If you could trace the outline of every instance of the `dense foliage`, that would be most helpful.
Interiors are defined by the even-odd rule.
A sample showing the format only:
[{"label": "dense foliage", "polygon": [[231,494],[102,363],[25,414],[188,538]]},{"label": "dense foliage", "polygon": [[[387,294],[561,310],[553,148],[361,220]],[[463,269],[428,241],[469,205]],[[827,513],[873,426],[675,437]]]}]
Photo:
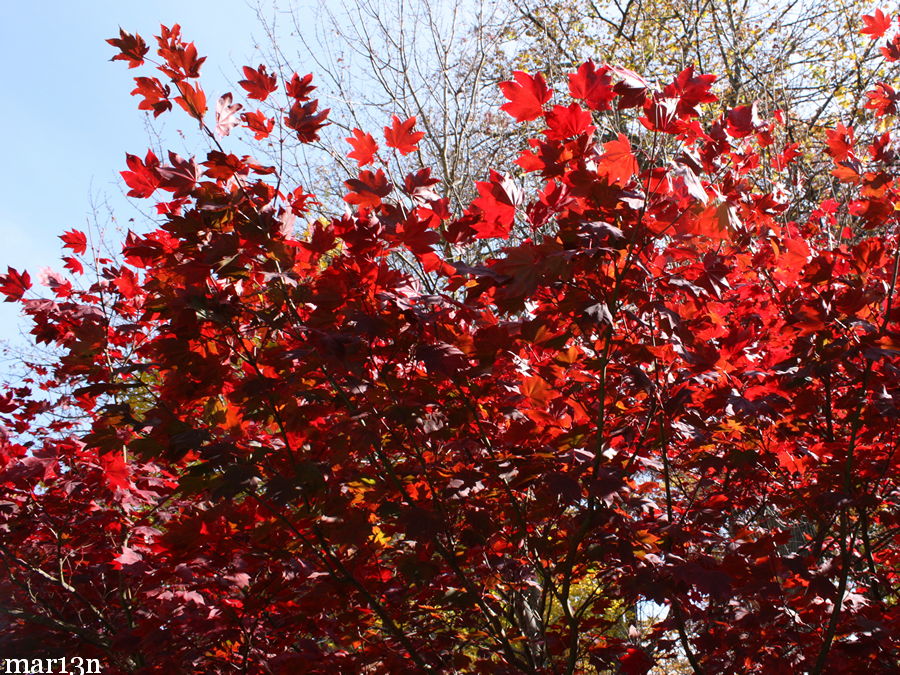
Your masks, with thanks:
[{"label": "dense foliage", "polygon": [[[128,155],[123,178],[134,198],[158,199],[159,227],[126,236],[119,261],[100,257],[78,230],[63,234],[68,274],[44,272],[48,298],[36,296],[28,273],[12,270],[0,278],[0,290],[30,316],[36,341],[56,348],[56,359],[0,393],[0,657],[100,656],[108,673],[613,672],[895,672],[898,654],[900,337],[897,156],[891,131],[898,96],[887,82],[866,94],[882,130],[865,140],[840,125],[821,140],[842,188],[808,206],[790,202],[792,142],[751,104],[716,111],[711,76],[685,69],[658,90],[629,69],[587,62],[560,83],[520,71],[500,86],[513,119],[542,127],[515,166],[544,186],[528,195],[508,166],[488,170],[470,207],[454,214],[428,169],[395,177],[396,158],[417,150],[416,119],[393,117],[378,138],[357,128],[348,139],[360,173],[346,183],[347,212],[325,221],[307,216],[316,196],[280,180],[280,171],[224,147],[233,133],[263,141],[278,127],[312,143],[329,117],[314,98],[311,75],[280,81],[262,66],[245,68],[241,86],[266,112],[222,95],[211,114],[198,78],[203,60],[175,26],[161,29],[152,74],[135,78],[140,108],[161,116],[177,105],[198,122],[211,146],[203,159]],[[888,60],[900,58],[896,21],[878,12],[863,19]],[[150,47],[124,31],[111,41],[130,68],[145,66]],[[457,261],[478,240],[490,240],[494,254],[475,265]],[[612,113],[629,119],[630,134],[602,134],[602,120]]]}]

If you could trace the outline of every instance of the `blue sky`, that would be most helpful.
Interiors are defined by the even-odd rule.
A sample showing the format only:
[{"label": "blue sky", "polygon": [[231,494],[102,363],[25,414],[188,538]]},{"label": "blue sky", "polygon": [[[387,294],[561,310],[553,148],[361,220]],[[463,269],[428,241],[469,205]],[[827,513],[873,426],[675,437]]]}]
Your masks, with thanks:
[{"label": "blue sky", "polygon": [[[117,34],[120,24],[126,31],[139,33],[150,43],[160,23],[180,23],[185,38],[196,43],[200,53],[209,56],[201,74],[211,103],[238,79],[241,65],[258,63],[253,40],[264,35],[251,6],[242,0],[147,0],[140,2],[89,0],[74,2],[55,0],[42,2],[6,2],[0,14],[0,63],[4,63],[4,95],[0,113],[4,158],[0,170],[0,272],[9,265],[35,274],[42,267],[61,269],[59,233],[72,228],[84,230],[93,204],[108,201],[119,226],[128,227],[128,218],[140,215],[124,198],[119,172],[125,168],[125,152],[143,155],[150,144],[143,112],[136,109],[137,99],[130,96],[135,73],[120,62],[109,62],[115,51],[104,40]],[[12,304],[0,302],[0,339],[16,341],[23,324]],[[175,151],[200,148],[192,134],[186,147],[177,135],[178,128],[190,129],[187,117],[173,115],[164,139]]]}]

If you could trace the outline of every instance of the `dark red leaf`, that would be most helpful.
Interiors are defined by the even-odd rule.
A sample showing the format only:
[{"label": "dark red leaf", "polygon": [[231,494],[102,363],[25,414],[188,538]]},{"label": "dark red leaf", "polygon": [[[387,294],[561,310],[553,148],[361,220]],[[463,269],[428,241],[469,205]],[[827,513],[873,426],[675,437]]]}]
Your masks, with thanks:
[{"label": "dark red leaf", "polygon": [[10,302],[20,300],[26,291],[31,288],[31,281],[28,272],[20,272],[8,266],[6,275],[0,275],[0,292],[6,296],[5,301]]},{"label": "dark red leaf", "polygon": [[277,89],[277,81],[275,75],[270,75],[267,71],[266,66],[260,65],[256,70],[248,66],[243,66],[243,71],[246,79],[238,81],[238,84],[246,90],[249,98],[261,101],[265,101],[267,97]]},{"label": "dark red leaf", "polygon": [[120,37],[107,39],[106,42],[120,50],[120,53],[113,56],[112,60],[122,60],[127,62],[129,68],[134,68],[143,64],[145,55],[148,53],[149,49],[143,39],[138,35],[131,35],[120,28]]}]

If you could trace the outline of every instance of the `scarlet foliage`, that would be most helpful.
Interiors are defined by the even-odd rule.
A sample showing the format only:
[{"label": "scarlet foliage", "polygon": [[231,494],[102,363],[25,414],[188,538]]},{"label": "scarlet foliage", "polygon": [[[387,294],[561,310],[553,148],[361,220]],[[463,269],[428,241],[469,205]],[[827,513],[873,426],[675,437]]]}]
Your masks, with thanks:
[{"label": "scarlet foliage", "polygon": [[[699,673],[897,672],[900,550],[900,306],[896,296],[900,195],[892,137],[839,128],[823,139],[844,189],[811,205],[786,196],[793,147],[749,104],[701,123],[699,106],[713,102],[712,77],[686,70],[659,92],[630,70],[587,63],[563,85],[591,111],[553,91],[540,75],[517,74],[503,87],[510,115],[543,129],[518,161],[539,189],[492,169],[468,210],[452,215],[428,169],[396,178],[371,135],[354,128],[349,156],[366,168],[348,182],[347,213],[294,228],[316,198],[280,183],[275,169],[226,152],[206,122],[199,56],[175,26],[160,36],[157,68],[171,83],[138,77],[139,108],[166,114],[171,93],[215,145],[204,159],[129,155],[123,177],[134,198],[165,198],[159,228],[126,236],[120,261],[89,258],[85,235],[67,231],[65,265],[76,277],[88,266],[98,275],[82,290],[48,272],[49,299],[33,296],[28,273],[0,274],[0,290],[31,317],[35,341],[58,348],[57,361],[0,393],[0,655],[102,657],[105,673],[646,672],[681,662]],[[239,130],[231,94],[221,98],[214,127],[264,138],[279,116],[307,142],[325,125],[309,77],[293,76],[280,114],[243,113]],[[387,148],[411,154],[422,135],[397,117],[385,131]],[[243,70],[249,97],[264,100],[279,88],[261,65]],[[130,68],[148,61],[146,42],[125,32],[112,41]],[[478,240],[492,242],[494,252],[477,265],[463,265],[450,254]],[[613,110],[631,110],[633,136],[597,133]],[[880,39],[886,29],[882,14],[864,29]],[[642,624],[634,610],[659,612]]]}]

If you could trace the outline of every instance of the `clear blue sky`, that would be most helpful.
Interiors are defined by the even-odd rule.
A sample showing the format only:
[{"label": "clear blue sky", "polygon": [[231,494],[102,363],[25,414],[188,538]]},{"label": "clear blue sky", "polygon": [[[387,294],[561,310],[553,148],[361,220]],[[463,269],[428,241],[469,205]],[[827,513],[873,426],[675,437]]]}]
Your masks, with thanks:
[{"label": "clear blue sky", "polygon": [[[252,8],[243,0],[146,0],[142,2],[95,0],[53,0],[41,2],[3,2],[0,12],[0,61],[3,65],[3,103],[0,108],[4,160],[0,165],[0,271],[9,265],[35,273],[42,267],[61,269],[59,233],[72,228],[84,230],[91,208],[91,198],[108,199],[122,226],[137,213],[122,196],[122,184],[117,171],[125,169],[125,152],[143,155],[149,145],[143,112],[136,109],[137,99],[129,96],[136,71],[110,59],[115,52],[104,40],[117,34],[119,25],[129,32],[138,32],[150,43],[160,23],[180,23],[186,40],[195,42],[200,53],[208,56],[201,75],[211,103],[239,78],[239,65],[257,64],[253,40],[263,35]],[[0,339],[15,340],[22,324],[13,305],[0,302]],[[186,117],[169,122],[166,139],[177,152],[185,149],[174,132],[181,127],[189,129]]]}]

